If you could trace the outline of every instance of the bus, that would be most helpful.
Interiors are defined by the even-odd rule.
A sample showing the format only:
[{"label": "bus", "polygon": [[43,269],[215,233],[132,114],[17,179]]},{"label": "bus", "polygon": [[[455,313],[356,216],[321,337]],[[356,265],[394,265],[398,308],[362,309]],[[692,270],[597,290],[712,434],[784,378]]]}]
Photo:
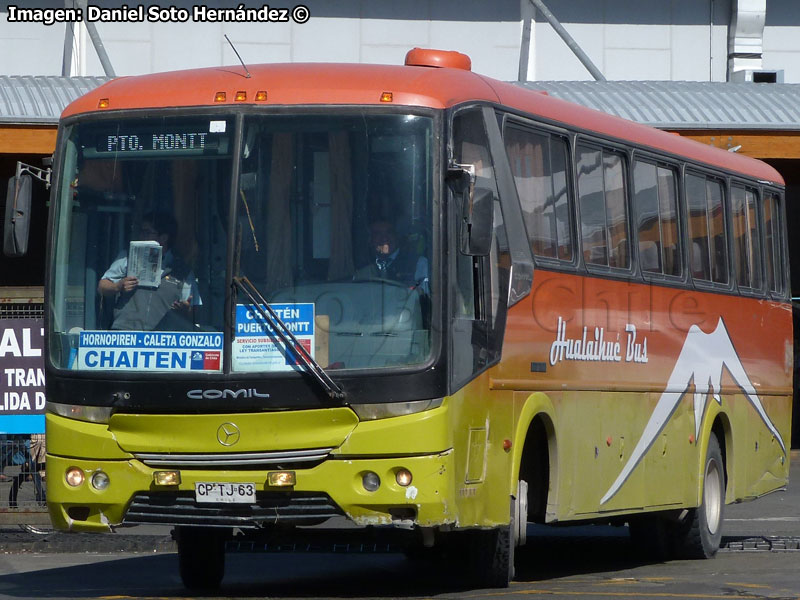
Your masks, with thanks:
[{"label": "bus", "polygon": [[[96,533],[141,523],[175,526],[181,580],[190,589],[215,588],[223,580],[226,544],[236,540],[260,548],[354,540],[386,542],[415,556],[454,561],[475,586],[507,587],[514,574],[515,547],[526,542],[527,524],[627,523],[633,536],[658,556],[712,557],[720,546],[725,506],[785,488],[788,479],[793,357],[784,189],[780,174],[765,164],[473,73],[470,58],[461,53],[417,48],[408,52],[404,65],[286,64],[209,68],[114,79],[70,104],[62,114],[52,176],[45,297],[48,507],[54,527]],[[10,221],[6,235],[22,235]]]}]

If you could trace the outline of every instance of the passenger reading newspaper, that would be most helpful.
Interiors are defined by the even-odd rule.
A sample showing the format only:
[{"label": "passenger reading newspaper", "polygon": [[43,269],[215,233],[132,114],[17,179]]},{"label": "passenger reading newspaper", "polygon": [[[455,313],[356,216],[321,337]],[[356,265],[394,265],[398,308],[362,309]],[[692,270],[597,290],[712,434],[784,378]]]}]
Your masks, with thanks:
[{"label": "passenger reading newspaper", "polygon": [[188,265],[172,251],[171,244],[177,232],[177,225],[173,216],[163,213],[150,213],[144,216],[137,240],[131,242],[127,254],[115,260],[106,271],[98,284],[98,292],[103,296],[116,298],[111,329],[120,330],[183,330],[191,327],[191,307],[202,305],[194,275]]}]

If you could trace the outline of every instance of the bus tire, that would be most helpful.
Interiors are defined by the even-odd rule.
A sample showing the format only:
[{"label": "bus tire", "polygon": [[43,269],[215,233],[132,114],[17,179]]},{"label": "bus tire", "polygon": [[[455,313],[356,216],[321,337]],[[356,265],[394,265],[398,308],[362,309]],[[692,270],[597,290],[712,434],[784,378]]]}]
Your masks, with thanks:
[{"label": "bus tire", "polygon": [[472,568],[472,573],[479,588],[507,588],[514,577],[514,564],[516,540],[515,502],[512,497],[510,523],[496,528],[465,532],[471,536],[467,548],[469,554],[468,563]]},{"label": "bus tire", "polygon": [[721,542],[724,514],[726,485],[724,464],[719,443],[715,434],[711,433],[709,439],[703,474],[702,500],[700,506],[690,510],[678,524],[675,530],[675,538],[676,554],[682,558],[712,558],[717,552]]},{"label": "bus tire", "polygon": [[176,533],[180,576],[184,586],[190,590],[213,590],[218,589],[224,576],[225,564],[225,536],[223,532],[217,529],[196,527],[178,527]]}]

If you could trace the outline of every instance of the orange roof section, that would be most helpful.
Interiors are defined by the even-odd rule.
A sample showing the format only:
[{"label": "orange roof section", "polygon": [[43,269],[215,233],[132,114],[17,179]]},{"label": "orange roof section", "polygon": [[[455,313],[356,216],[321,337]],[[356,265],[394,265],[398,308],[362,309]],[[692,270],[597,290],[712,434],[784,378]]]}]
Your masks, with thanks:
[{"label": "orange roof section", "polygon": [[[388,105],[383,92],[391,92],[391,105],[411,106],[443,109],[471,101],[486,101],[500,104],[570,126],[627,141],[768,181],[783,184],[782,176],[766,163],[698,143],[681,137],[474,73],[468,56],[457,52],[415,48],[408,53],[404,66],[358,64],[296,63],[247,66],[250,77],[242,66],[215,67],[118,78],[97,88],[68,105],[61,118],[86,113],[181,106],[188,107],[228,107],[237,105],[282,106],[313,105]],[[218,92],[225,92],[225,101],[215,101]],[[107,108],[99,108],[101,98],[109,100]],[[256,100],[258,92],[266,92],[266,100]],[[240,91],[245,93],[245,100],[235,100]]]}]

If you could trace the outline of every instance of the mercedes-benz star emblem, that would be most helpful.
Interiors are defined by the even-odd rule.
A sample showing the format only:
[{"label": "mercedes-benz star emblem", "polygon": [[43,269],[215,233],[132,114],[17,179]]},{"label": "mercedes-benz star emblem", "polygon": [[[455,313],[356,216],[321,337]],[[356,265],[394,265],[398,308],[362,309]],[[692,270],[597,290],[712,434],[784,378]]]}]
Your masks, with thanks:
[{"label": "mercedes-benz star emblem", "polygon": [[217,433],[217,439],[220,444],[224,446],[233,446],[239,441],[240,435],[240,430],[234,423],[226,422],[219,426]]}]

